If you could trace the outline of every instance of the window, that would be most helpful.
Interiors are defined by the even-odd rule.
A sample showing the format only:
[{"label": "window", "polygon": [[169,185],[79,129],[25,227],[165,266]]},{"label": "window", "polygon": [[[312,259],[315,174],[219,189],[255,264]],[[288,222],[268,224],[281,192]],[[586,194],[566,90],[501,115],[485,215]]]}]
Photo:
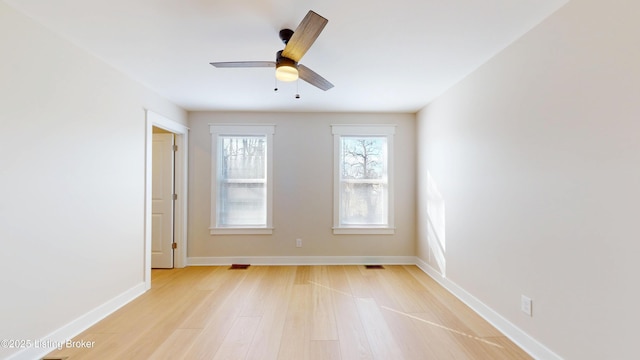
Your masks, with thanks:
[{"label": "window", "polygon": [[212,160],[212,182],[211,221],[210,230],[211,234],[272,234],[272,141],[275,128],[273,125],[210,125],[210,131],[212,138],[211,156]]},{"label": "window", "polygon": [[391,125],[332,125],[332,131],[334,138],[334,234],[394,234],[393,207],[393,136],[396,128]]}]

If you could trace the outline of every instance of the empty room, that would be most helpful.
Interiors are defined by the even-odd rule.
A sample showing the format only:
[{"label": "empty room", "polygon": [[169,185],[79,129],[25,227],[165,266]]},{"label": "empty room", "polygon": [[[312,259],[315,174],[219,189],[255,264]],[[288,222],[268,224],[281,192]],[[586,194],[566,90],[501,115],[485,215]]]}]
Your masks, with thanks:
[{"label": "empty room", "polygon": [[0,236],[4,256],[0,266],[0,359],[614,359],[636,359],[640,263],[640,50],[640,3],[631,0],[401,1],[392,2],[177,0],[2,0],[0,4],[0,118],[5,137],[0,143],[0,183],[5,191],[0,207]]}]

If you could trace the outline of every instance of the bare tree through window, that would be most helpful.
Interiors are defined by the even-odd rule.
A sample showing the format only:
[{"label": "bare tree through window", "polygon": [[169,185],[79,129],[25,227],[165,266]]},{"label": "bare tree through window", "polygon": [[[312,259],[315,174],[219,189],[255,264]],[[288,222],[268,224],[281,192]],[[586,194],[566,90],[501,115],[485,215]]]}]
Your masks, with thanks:
[{"label": "bare tree through window", "polygon": [[341,203],[342,223],[352,225],[364,224],[369,225],[384,225],[386,221],[387,184],[386,161],[386,137],[362,137],[342,136],[341,141]]}]

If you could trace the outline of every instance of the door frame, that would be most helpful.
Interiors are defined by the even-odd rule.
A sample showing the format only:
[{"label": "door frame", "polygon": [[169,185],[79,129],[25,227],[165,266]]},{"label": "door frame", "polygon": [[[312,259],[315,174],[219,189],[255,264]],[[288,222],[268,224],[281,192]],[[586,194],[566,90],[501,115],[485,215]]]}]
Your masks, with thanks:
[{"label": "door frame", "polygon": [[145,136],[145,204],[144,239],[144,281],[147,290],[151,288],[151,253],[152,243],[151,239],[152,221],[152,161],[153,127],[157,127],[176,134],[175,144],[178,148],[175,158],[175,192],[178,198],[175,202],[174,231],[174,241],[178,247],[174,250],[174,268],[184,268],[187,264],[187,222],[188,168],[188,136],[189,128],[152,111],[145,108],[146,129]]}]

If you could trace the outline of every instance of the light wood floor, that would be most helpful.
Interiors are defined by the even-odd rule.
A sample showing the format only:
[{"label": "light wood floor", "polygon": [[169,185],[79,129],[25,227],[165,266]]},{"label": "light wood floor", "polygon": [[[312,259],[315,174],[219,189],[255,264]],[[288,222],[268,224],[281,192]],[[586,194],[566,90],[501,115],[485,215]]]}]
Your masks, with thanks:
[{"label": "light wood floor", "polygon": [[532,359],[529,356],[415,266],[387,266],[383,269],[366,269],[361,266],[252,266],[246,270],[231,270],[227,267],[194,267],[170,270],[153,270],[152,275],[152,289],[74,339],[95,342],[92,349],[63,349],[52,352],[48,357],[67,357],[71,360],[82,359],[308,359],[375,359],[388,360],[411,359]]}]

